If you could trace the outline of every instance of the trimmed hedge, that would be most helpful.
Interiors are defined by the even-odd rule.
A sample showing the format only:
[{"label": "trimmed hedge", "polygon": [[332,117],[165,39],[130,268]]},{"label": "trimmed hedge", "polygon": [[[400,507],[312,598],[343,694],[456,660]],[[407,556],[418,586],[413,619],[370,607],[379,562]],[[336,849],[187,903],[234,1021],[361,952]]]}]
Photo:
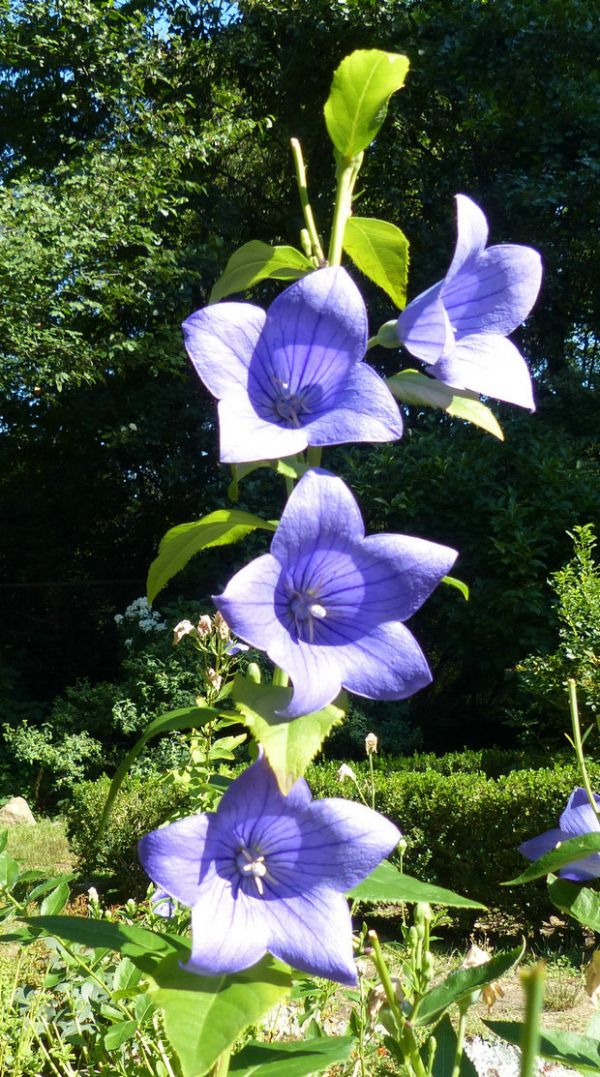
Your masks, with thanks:
[{"label": "trimmed hedge", "polygon": [[[528,924],[538,924],[554,910],[547,898],[544,882],[509,888],[499,885],[520,873],[527,864],[517,850],[522,841],[555,826],[571,792],[581,782],[575,763],[559,763],[545,768],[514,770],[499,778],[490,778],[480,771],[456,770],[448,774],[430,768],[408,770],[391,768],[392,760],[378,760],[375,772],[376,808],[396,823],[408,841],[404,862],[405,871],[421,879],[436,883],[510,913]],[[307,778],[315,796],[344,796],[359,799],[353,783],[347,780],[341,785],[337,778],[338,763],[331,762],[310,768]],[[367,765],[352,766],[360,781],[367,781]],[[600,766],[591,766],[592,780],[600,781]],[[440,764],[448,766],[448,757],[440,757]],[[471,758],[476,753],[456,753]]]}]

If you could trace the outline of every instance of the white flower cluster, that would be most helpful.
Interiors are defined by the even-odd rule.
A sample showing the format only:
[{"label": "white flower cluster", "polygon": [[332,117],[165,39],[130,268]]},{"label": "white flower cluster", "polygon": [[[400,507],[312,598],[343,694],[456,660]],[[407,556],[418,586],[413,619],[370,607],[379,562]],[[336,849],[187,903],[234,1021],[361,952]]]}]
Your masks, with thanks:
[{"label": "white flower cluster", "polygon": [[157,632],[162,632],[166,630],[168,626],[162,619],[158,612],[151,610],[145,597],[140,597],[132,602],[126,609],[124,613],[115,615],[114,619],[115,623],[119,626],[126,622],[130,622],[137,623],[137,627],[144,633]]}]

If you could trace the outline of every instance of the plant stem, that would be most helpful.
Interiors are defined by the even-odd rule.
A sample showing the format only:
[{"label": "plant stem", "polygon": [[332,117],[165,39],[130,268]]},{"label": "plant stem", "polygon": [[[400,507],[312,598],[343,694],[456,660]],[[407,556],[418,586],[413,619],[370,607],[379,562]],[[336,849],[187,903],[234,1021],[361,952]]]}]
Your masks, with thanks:
[{"label": "plant stem", "polygon": [[341,264],[344,234],[346,223],[351,214],[352,202],[352,195],[363,157],[362,153],[351,160],[340,162],[338,170],[338,180],[328,259],[329,265],[335,266]]},{"label": "plant stem", "polygon": [[459,1020],[457,1030],[457,1038],[453,1068],[451,1077],[459,1077],[463,1053],[465,1028],[466,1026],[467,1008],[461,1006],[459,1012]]},{"label": "plant stem", "polygon": [[374,930],[370,930],[367,937],[373,948],[373,960],[386,995],[387,1001],[393,1015],[399,1031],[405,1023],[404,1016],[399,1009],[394,989],[386,962],[385,962],[378,937]]},{"label": "plant stem", "polygon": [[375,789],[374,780],[373,757],[373,752],[369,752],[368,755],[370,782],[371,806],[372,810],[375,810]]},{"label": "plant stem", "polygon": [[279,667],[275,666],[273,670],[272,682],[273,686],[280,687],[287,687],[289,683],[289,676]]},{"label": "plant stem", "polygon": [[224,1050],[219,1057],[210,1072],[210,1077],[227,1077],[229,1071],[229,1067],[231,1055],[231,1048]]},{"label": "plant stem", "polygon": [[600,809],[595,800],[588,773],[586,766],[578,711],[576,681],[571,678],[567,681],[568,687],[569,701],[573,734],[573,743],[582,777],[582,780],[588,799],[598,821],[600,822]]},{"label": "plant stem", "polygon": [[322,448],[318,446],[312,446],[308,448],[307,457],[307,461],[310,467],[319,467],[321,464],[322,452]]},{"label": "plant stem", "polygon": [[319,238],[311,206],[309,202],[305,167],[300,143],[297,139],[291,138],[291,147],[295,166],[298,189],[304,218],[310,241],[313,256],[320,265],[326,260]]},{"label": "plant stem", "polygon": [[539,961],[530,969],[521,972],[521,980],[526,996],[526,1010],[521,1042],[521,1049],[522,1055],[521,1062],[520,1077],[534,1077],[536,1057],[539,1049],[539,1019],[543,1004],[545,980],[545,965],[544,961]]}]

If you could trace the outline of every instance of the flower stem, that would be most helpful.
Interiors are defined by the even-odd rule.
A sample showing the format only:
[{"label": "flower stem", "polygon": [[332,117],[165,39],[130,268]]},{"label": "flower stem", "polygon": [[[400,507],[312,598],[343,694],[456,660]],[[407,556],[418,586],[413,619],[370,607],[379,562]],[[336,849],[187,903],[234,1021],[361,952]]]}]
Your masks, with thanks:
[{"label": "flower stem", "polygon": [[369,752],[368,756],[370,779],[370,792],[371,806],[372,810],[375,810],[375,787],[374,780],[373,757],[373,752]]},{"label": "flower stem", "polygon": [[313,258],[320,264],[326,260],[319,238],[311,206],[309,202],[305,167],[300,143],[297,139],[291,138],[291,146],[295,167],[297,184],[304,218],[310,241]]},{"label": "flower stem", "polygon": [[535,1070],[535,1063],[539,1048],[539,1019],[543,1004],[545,980],[545,965],[544,961],[539,961],[530,969],[521,972],[521,980],[526,996],[526,1004],[525,1019],[520,1047],[522,1052],[520,1077],[533,1077]]},{"label": "flower stem", "polygon": [[344,233],[347,221],[351,214],[353,190],[363,158],[363,152],[351,159],[340,161],[338,168],[338,174],[336,198],[328,258],[329,266],[341,265]]},{"label": "flower stem", "polygon": [[374,930],[370,930],[367,937],[373,948],[373,960],[377,970],[380,980],[385,992],[387,1001],[394,1018],[399,1031],[400,1031],[405,1023],[405,1019],[399,1008],[388,968],[383,955],[378,937]]},{"label": "flower stem", "polygon": [[465,1028],[466,1028],[467,1006],[461,1006],[459,1012],[459,1020],[457,1030],[457,1036],[454,1062],[451,1077],[459,1077],[463,1053]]},{"label": "flower stem", "polygon": [[588,799],[598,821],[600,822],[600,809],[595,800],[589,777],[585,760],[578,710],[576,682],[571,678],[567,681],[568,687],[569,701],[573,734],[573,746],[575,750],[582,778],[583,785],[586,791]]},{"label": "flower stem", "polygon": [[289,683],[289,675],[276,665],[273,670],[272,682],[273,686],[280,687],[287,687]]},{"label": "flower stem", "polygon": [[210,1072],[210,1077],[228,1077],[231,1054],[231,1048],[224,1050],[219,1057]]}]

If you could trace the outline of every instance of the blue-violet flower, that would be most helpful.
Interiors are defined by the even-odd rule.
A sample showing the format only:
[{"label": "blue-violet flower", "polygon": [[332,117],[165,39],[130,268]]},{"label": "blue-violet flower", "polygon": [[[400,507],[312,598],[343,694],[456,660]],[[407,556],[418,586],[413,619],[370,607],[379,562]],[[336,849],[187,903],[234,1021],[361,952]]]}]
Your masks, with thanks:
[{"label": "blue-violet flower", "polygon": [[409,352],[430,366],[427,372],[453,388],[472,391],[532,409],[534,405],[530,375],[525,361],[513,343],[506,338],[529,314],[540,288],[542,271],[540,255],[533,249],[522,245],[503,244],[486,248],[488,229],[486,217],[480,208],[467,196],[456,195],[458,227],[457,242],[453,259],[445,278],[410,302],[397,321],[397,335]]},{"label": "blue-violet flower", "polygon": [[291,719],[320,709],[335,698],[342,687],[370,699],[400,699],[408,697],[431,681],[430,669],[418,644],[403,622],[419,608],[455,562],[456,550],[417,538],[393,534],[366,536],[361,515],[353,495],[340,479],[320,468],[307,471],[290,496],[268,552],[241,569],[229,582],[223,594],[213,599],[236,635],[265,652],[292,678],[294,692],[289,705],[279,713]]},{"label": "blue-violet flower", "polygon": [[264,756],[232,782],[215,812],[187,817],[146,835],[139,843],[139,855],[146,872],[160,888],[192,909],[192,951],[186,969],[205,975],[232,973],[253,966],[267,951],[295,968],[347,984],[357,983],[352,951],[352,926],[345,892],[364,879],[395,846],[402,835],[392,823],[365,806],[342,799],[313,800],[305,780],[299,779],[284,797]]},{"label": "blue-violet flower", "polygon": [[359,291],[343,267],[334,267],[315,271],[284,290],[266,311],[249,303],[226,302],[202,308],[183,322],[184,339],[192,364],[211,393],[219,400],[220,461],[231,463],[291,456],[311,446],[321,446],[360,441],[385,442],[401,437],[402,424],[396,403],[382,378],[363,362],[367,340],[367,313]]},{"label": "blue-violet flower", "polygon": [[[545,832],[525,842],[519,847],[519,851],[528,859],[535,860],[567,840],[600,831],[600,824],[584,788],[578,787],[572,793],[560,818],[558,827]],[[558,871],[560,876],[577,881],[586,881],[600,877],[600,853],[594,853],[585,858],[567,865]],[[594,793],[595,803],[600,807],[600,797]]]}]

